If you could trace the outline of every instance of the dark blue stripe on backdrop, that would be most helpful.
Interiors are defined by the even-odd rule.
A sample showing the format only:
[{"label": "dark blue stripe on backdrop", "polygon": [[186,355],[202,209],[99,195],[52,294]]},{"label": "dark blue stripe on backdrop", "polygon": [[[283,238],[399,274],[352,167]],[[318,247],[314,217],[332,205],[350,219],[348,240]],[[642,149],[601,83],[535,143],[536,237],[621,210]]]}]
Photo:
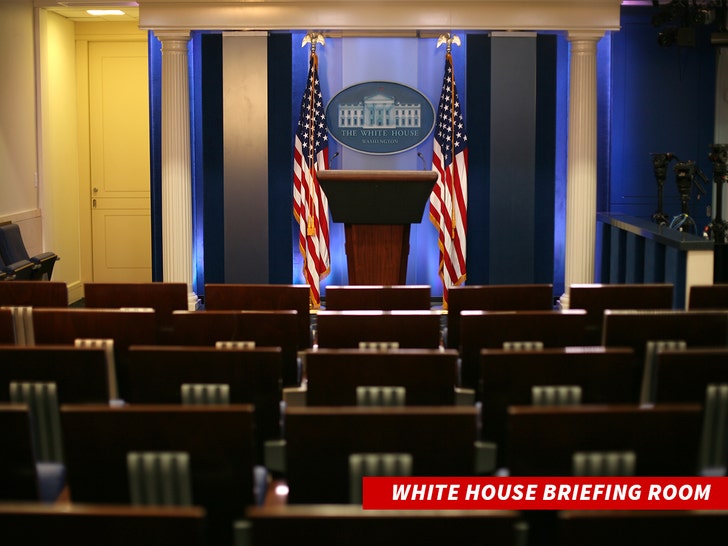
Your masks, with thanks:
[{"label": "dark blue stripe on backdrop", "polygon": [[161,186],[161,44],[150,30],[148,36],[148,68],[149,76],[150,132],[150,187],[152,255],[152,281],[159,281],[163,280],[162,241],[162,211]]},{"label": "dark blue stripe on backdrop", "polygon": [[468,210],[467,243],[467,278],[466,283],[470,285],[487,284],[489,275],[489,217],[487,213],[491,207],[489,190],[490,186],[490,74],[491,44],[488,34],[467,34],[466,99],[469,162],[468,169]]},{"label": "dark blue stripe on backdrop", "polygon": [[293,216],[293,196],[292,192],[293,168],[293,132],[291,120],[295,116],[288,106],[292,104],[292,37],[290,33],[271,33],[268,43],[268,166],[269,230],[269,282],[279,284],[291,284],[293,277],[293,239],[291,235],[291,227]]}]

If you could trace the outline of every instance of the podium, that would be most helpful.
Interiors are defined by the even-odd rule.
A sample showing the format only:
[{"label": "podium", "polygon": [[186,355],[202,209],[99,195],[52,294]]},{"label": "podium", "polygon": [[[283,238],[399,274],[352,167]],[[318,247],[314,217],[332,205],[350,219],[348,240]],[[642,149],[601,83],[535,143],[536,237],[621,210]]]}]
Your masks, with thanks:
[{"label": "podium", "polygon": [[345,223],[345,249],[347,256],[348,280],[351,285],[405,285],[409,248],[410,224],[421,222],[424,210],[437,179],[437,173],[433,171],[334,170],[327,170],[318,172],[318,180],[328,199],[332,221]]}]

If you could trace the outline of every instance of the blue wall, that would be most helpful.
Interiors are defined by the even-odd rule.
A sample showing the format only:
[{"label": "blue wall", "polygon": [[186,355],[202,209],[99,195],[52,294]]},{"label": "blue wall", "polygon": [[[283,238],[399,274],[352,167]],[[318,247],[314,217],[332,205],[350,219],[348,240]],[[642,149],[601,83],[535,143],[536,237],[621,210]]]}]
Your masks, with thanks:
[{"label": "blue wall", "polygon": [[[657,42],[658,30],[651,25],[652,10],[648,8],[622,9],[622,30],[612,35],[611,76],[611,109],[610,170],[608,180],[600,179],[600,187],[607,190],[608,202],[600,204],[600,210],[650,219],[657,208],[657,185],[652,166],[651,153],[675,153],[682,161],[695,160],[710,181],[712,174],[712,167],[707,157],[714,132],[715,79],[716,62],[714,47],[710,45],[709,28],[697,28],[695,47],[660,47]],[[664,188],[664,211],[671,218],[680,213],[681,207],[671,162]],[[692,191],[691,215],[700,229],[711,221],[706,212],[712,188],[707,184],[708,195],[697,201],[697,190]]]}]

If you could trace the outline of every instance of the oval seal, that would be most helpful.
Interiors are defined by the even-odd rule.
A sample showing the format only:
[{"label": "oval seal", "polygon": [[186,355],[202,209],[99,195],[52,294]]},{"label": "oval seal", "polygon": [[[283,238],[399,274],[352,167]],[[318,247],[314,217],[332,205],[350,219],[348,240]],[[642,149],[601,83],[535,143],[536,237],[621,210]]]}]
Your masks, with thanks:
[{"label": "oval seal", "polygon": [[368,154],[395,154],[415,147],[428,138],[434,127],[434,109],[427,97],[412,87],[394,82],[380,81],[370,81],[353,85],[340,91],[330,100],[326,108],[326,116],[329,132],[334,139],[346,147]]}]

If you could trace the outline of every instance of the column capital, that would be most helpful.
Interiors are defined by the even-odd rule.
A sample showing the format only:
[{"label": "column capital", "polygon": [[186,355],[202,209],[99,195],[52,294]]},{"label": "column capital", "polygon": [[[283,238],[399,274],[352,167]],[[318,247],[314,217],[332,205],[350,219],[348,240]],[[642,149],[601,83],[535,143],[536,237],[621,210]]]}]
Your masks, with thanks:
[{"label": "column capital", "polygon": [[567,40],[572,43],[572,45],[576,42],[592,42],[595,44],[602,38],[604,37],[605,33],[604,31],[592,30],[569,30],[566,34]]},{"label": "column capital", "polygon": [[186,42],[190,40],[191,36],[191,29],[154,29],[153,32],[156,37],[162,42],[169,41],[182,41]]}]

